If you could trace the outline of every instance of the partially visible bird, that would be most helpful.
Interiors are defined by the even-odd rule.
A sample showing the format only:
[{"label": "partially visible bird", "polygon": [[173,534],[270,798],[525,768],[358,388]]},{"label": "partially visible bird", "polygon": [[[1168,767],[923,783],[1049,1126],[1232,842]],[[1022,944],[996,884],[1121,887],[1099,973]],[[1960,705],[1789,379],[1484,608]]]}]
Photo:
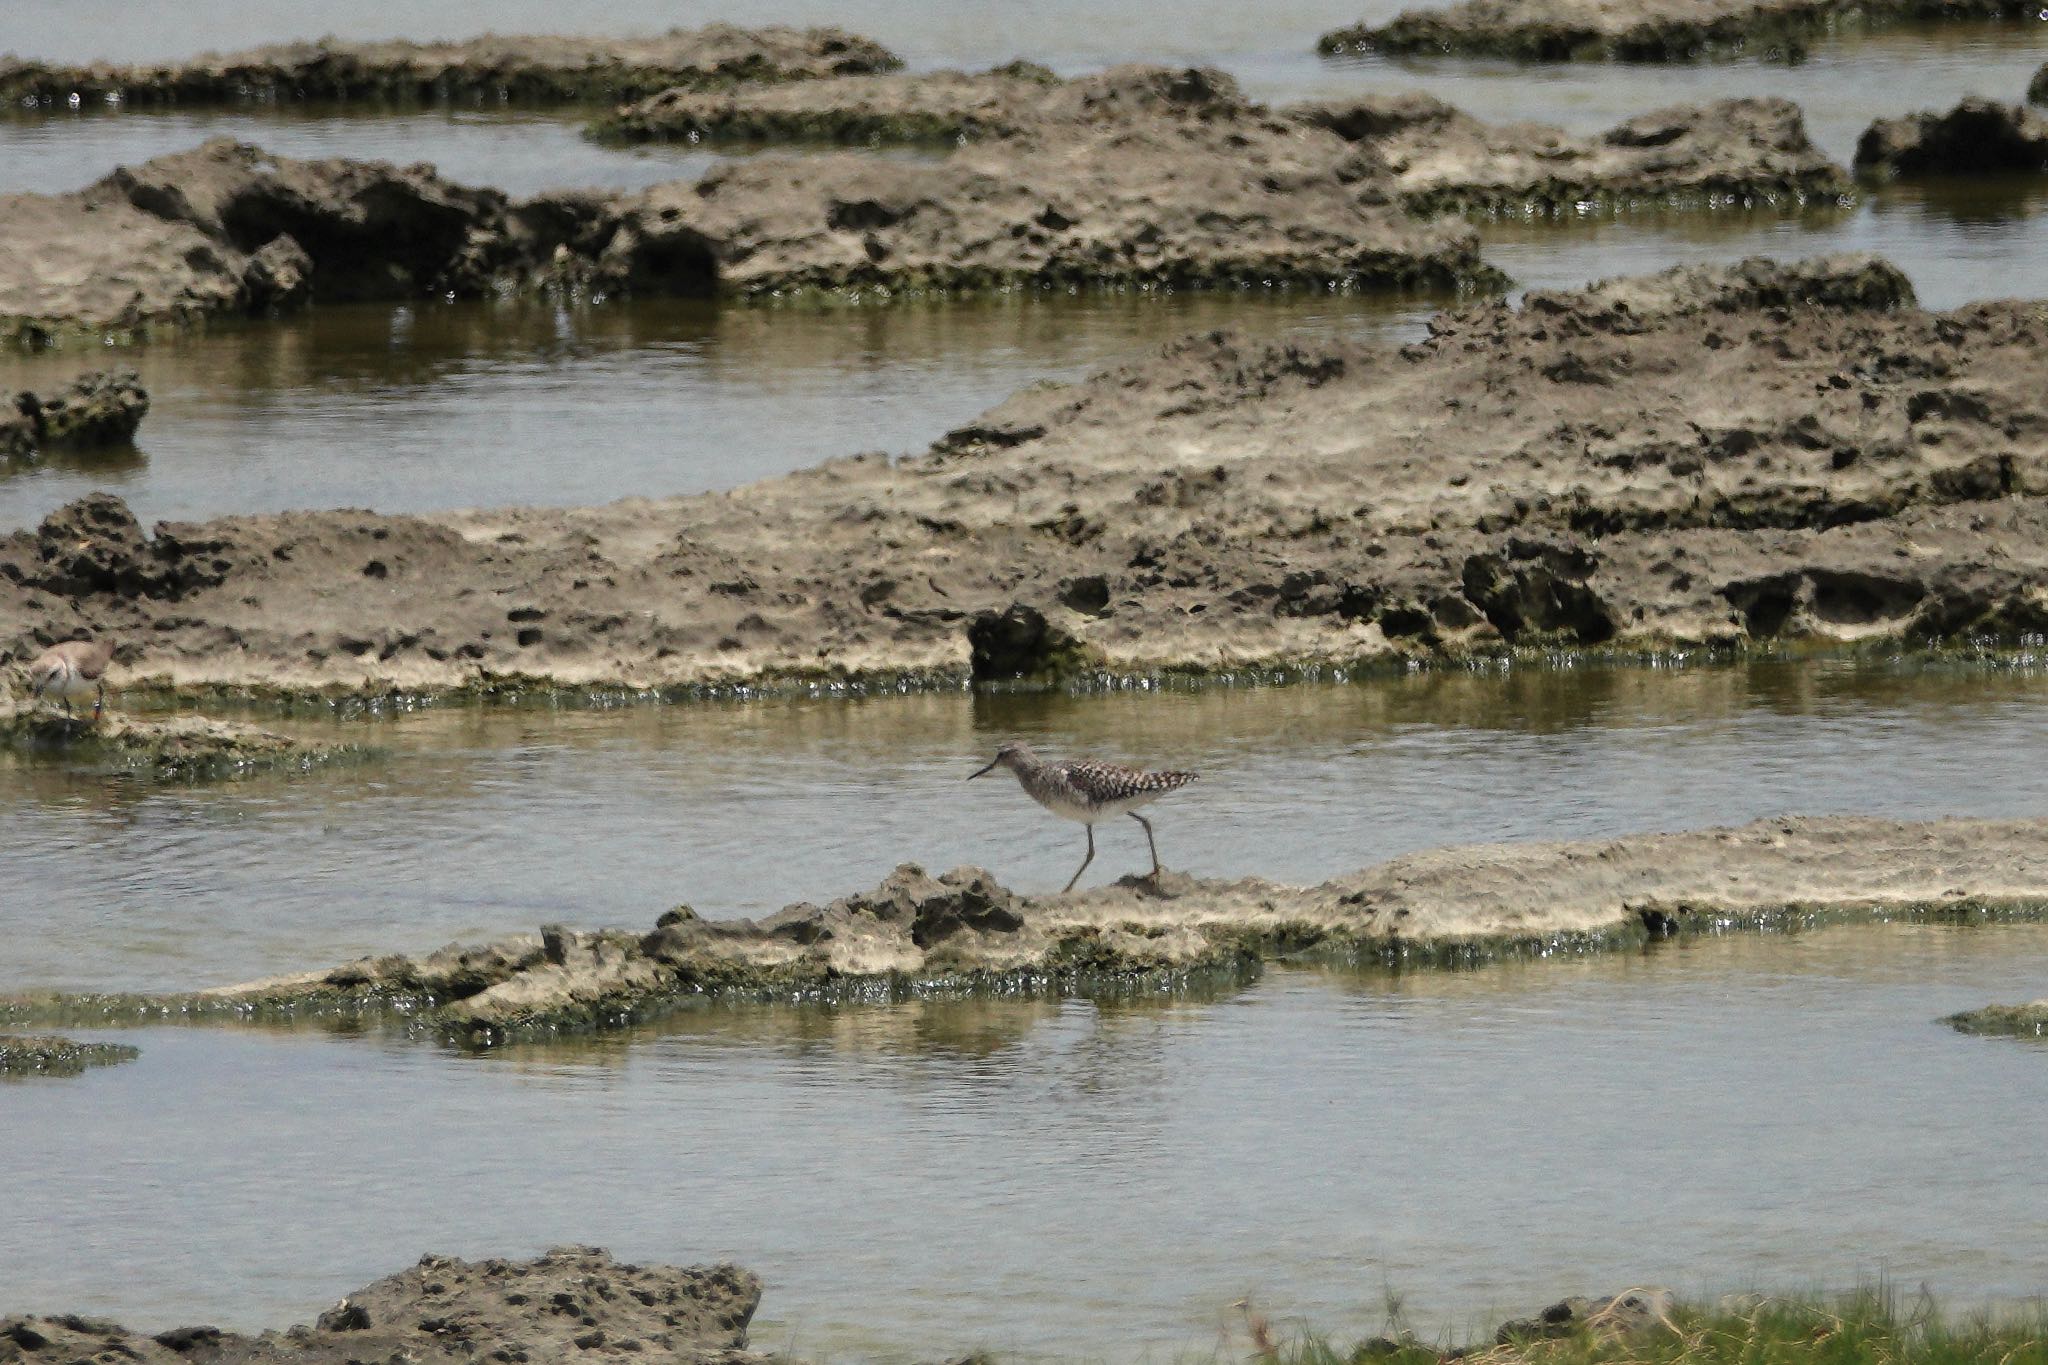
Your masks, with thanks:
[{"label": "partially visible bird", "polygon": [[1029,796],[1057,816],[1083,823],[1087,830],[1087,855],[1061,894],[1071,890],[1094,857],[1093,825],[1099,820],[1128,813],[1144,827],[1152,859],[1152,879],[1156,882],[1162,871],[1150,822],[1136,812],[1136,808],[1194,781],[1198,774],[1181,771],[1150,771],[1085,760],[1042,760],[1023,742],[1009,741],[1000,745],[992,762],[969,776],[971,781],[1002,765],[1011,771]]},{"label": "partially visible bird", "polygon": [[53,646],[29,663],[28,674],[34,697],[39,700],[47,694],[56,697],[63,705],[66,714],[71,715],[71,699],[95,696],[93,718],[97,722],[104,708],[105,674],[113,659],[114,645],[107,641],[71,640]]}]

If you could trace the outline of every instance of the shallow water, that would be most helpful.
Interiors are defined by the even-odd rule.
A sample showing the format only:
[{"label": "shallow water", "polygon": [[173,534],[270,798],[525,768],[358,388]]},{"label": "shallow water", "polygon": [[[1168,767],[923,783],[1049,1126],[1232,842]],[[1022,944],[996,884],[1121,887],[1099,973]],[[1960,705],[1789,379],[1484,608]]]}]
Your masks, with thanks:
[{"label": "shallow water", "polygon": [[[341,505],[405,512],[515,503],[566,504],[721,488],[861,449],[912,450],[1034,380],[1077,377],[1200,327],[1409,339],[1433,303],[1301,295],[1028,300],[813,312],[642,301],[562,310],[540,305],[327,309],[293,322],[228,330],[200,340],[106,354],[141,369],[156,402],[134,450],[0,466],[0,529],[25,526],[94,487],[121,492],[145,520]],[[1795,69],[1749,62],[1682,67],[1517,67],[1500,63],[1316,58],[1316,34],[1359,15],[1350,4],[1104,10],[1072,3],[1008,11],[815,2],[750,8],[745,22],[838,22],[889,41],[919,66],[990,64],[1023,53],[1075,72],[1133,58],[1213,61],[1238,73],[1257,96],[1275,100],[1423,88],[1490,120],[1546,119],[1588,132],[1665,103],[1742,94],[1786,94],[1802,102],[1817,141],[1842,160],[1870,120],[1980,92],[2015,99],[2048,53],[2048,23],[1844,36]],[[1634,216],[1574,224],[1488,224],[1486,255],[1527,287],[1559,287],[1676,264],[1873,249],[1902,265],[1928,306],[1941,308],[2032,289],[2022,263],[2048,260],[2048,181],[2013,186],[1913,187],[1873,192],[1851,210]],[[630,187],[699,174],[736,149],[596,147],[577,136],[584,112],[429,109],[341,117],[277,109],[0,116],[0,191],[75,189],[112,169],[226,133],[287,153],[434,161],[450,177],[523,193],[570,186]],[[207,3],[164,23],[95,5],[11,16],[8,40],[18,51],[51,58],[170,57],[204,47],[319,34],[461,36],[488,22],[502,31],[560,26],[554,6],[407,8]],[[724,16],[631,3],[585,19],[593,31],[633,31]],[[0,385],[61,384],[94,352],[0,361]]]},{"label": "shallow water", "polygon": [[[162,787],[23,765],[0,768],[9,935],[0,988],[180,988],[327,965],[366,953],[421,949],[559,922],[644,927],[679,901],[713,917],[755,914],[869,888],[900,862],[983,865],[1020,890],[1056,890],[1082,858],[1080,830],[1042,814],[1008,780],[962,782],[1006,736],[1025,736],[1054,754],[1091,754],[1199,770],[1202,782],[1151,810],[1164,860],[1191,873],[1312,883],[1409,850],[1466,842],[1588,837],[1739,822],[1779,813],[2036,815],[2048,809],[2048,670],[1760,664],[1751,667],[1420,675],[1358,684],[1056,697],[946,695],[579,711],[447,710],[321,732],[389,747],[390,758],[305,779],[269,778],[208,787]],[[1125,821],[1102,830],[1087,886],[1145,868],[1143,832]]]},{"label": "shallow water", "polygon": [[66,1082],[0,1085],[0,1181],[17,1234],[0,1240],[1,1305],[104,1313],[152,1329],[193,1320],[248,1327],[307,1320],[346,1290],[411,1262],[424,1247],[461,1254],[529,1254],[561,1241],[601,1242],[623,1258],[689,1263],[730,1256],[768,1279],[754,1343],[821,1359],[934,1360],[986,1346],[1018,1358],[1162,1359],[1248,1350],[1233,1302],[1247,1295],[1285,1331],[1302,1320],[1345,1341],[1381,1330],[1389,1290],[1424,1336],[1466,1339],[1562,1294],[1662,1281],[1688,1292],[1925,1283],[1957,1311],[2037,1296],[2044,1203],[2034,1137],[2048,1126],[2047,1048],[1959,1035],[1933,1021],[1944,1013],[2037,989],[2048,972],[2048,926],[1917,926],[1694,942],[1637,955],[1391,978],[1276,971],[1247,991],[1211,1001],[974,1003],[707,1012],[624,1038],[470,1058],[391,1040],[169,1028],[116,1034],[143,1047],[140,1061]]}]

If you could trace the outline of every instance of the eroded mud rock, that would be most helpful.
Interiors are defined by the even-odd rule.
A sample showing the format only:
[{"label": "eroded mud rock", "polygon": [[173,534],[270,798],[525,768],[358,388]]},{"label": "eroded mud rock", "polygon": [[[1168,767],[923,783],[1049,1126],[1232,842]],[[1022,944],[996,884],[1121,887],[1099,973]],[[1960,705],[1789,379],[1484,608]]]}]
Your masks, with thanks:
[{"label": "eroded mud rock", "polygon": [[[1409,94],[1315,103],[1278,110],[1279,116],[1335,137],[1293,134],[1283,140],[1288,158],[1331,175],[1363,196],[1398,201],[1417,214],[1457,210],[1574,210],[1647,201],[1713,206],[1838,198],[1850,190],[1849,176],[1811,145],[1797,107],[1785,100],[1751,99],[1660,109],[1589,140],[1543,125],[1488,126],[1429,96]],[[1064,82],[1038,69],[849,78],[711,94],[675,90],[620,110],[596,131],[635,139],[729,137],[866,142],[1032,140],[1054,151],[1078,132],[1116,124],[1150,126],[1188,121],[1230,129],[1246,153],[1274,156],[1274,112],[1246,99],[1230,76],[1215,70],[1127,66]]]},{"label": "eroded mud rock", "polygon": [[1811,144],[1798,106],[1782,99],[1742,99],[1658,109],[1588,139],[1540,124],[1489,126],[1425,94],[1409,93],[1302,105],[1287,112],[1315,126],[1328,128],[1357,145],[1336,169],[1340,177],[1363,184],[1385,184],[1413,211],[1570,212],[1648,202],[1718,206],[1838,200],[1851,191],[1849,176]]},{"label": "eroded mud rock", "polygon": [[853,77],[805,83],[807,88],[750,87],[714,92],[674,89],[621,108],[592,127],[597,135],[632,140],[724,138],[842,142],[937,142],[1038,133],[1099,123],[1184,117],[1237,120],[1260,112],[1228,74],[1216,69],[1128,65],[1065,81],[1034,63],[1018,62],[977,74],[954,71]]},{"label": "eroded mud rock", "polygon": [[580,509],[513,509],[412,518],[328,511],[167,526],[142,543],[123,527],[80,560],[70,531],[0,537],[0,663],[24,661],[38,640],[104,634],[133,643],[130,682],[386,694],[396,688],[789,686],[972,678],[977,620],[1043,620],[1088,675],[1341,666],[1553,646],[1641,649],[1794,640],[1824,645],[2025,638],[2048,630],[2048,429],[2038,381],[2048,361],[2048,304],[1988,302],[1937,315],[1914,308],[1904,276],[1881,260],[1853,258],[1692,268],[1442,315],[1427,340],[1401,348],[1337,341],[1258,343],[1228,332],[1191,337],[1081,383],[1029,388],[915,459],[847,459],[726,493]]},{"label": "eroded mud rock", "polygon": [[772,26],[750,29],[718,24],[696,29],[674,29],[649,39],[537,35],[490,35],[459,42],[344,42],[336,39],[271,45],[168,64],[70,66],[0,57],[0,101],[30,107],[199,105],[307,101],[475,101],[493,103],[537,103],[628,98],[674,87],[719,87],[737,82],[780,81],[892,69],[900,61],[877,43],[837,29]]},{"label": "eroded mud rock", "polygon": [[43,345],[86,333],[122,340],[217,315],[269,312],[316,299],[392,299],[573,287],[609,292],[758,295],[822,289],[866,297],[911,291],[1134,286],[1211,287],[1495,288],[1505,279],[1479,260],[1476,234],[1456,221],[1423,222],[1334,181],[1284,120],[1220,127],[1194,116],[1067,126],[1057,148],[1030,139],[973,145],[938,163],[853,156],[747,158],[703,178],[619,196],[561,192],[514,205],[498,192],[451,185],[427,167],[341,160],[297,161],[224,139],[124,170],[75,195],[0,198],[0,339]]},{"label": "eroded mud rock", "polygon": [[82,192],[55,196],[27,194],[0,197],[0,340],[42,344],[93,331],[119,341],[218,315],[260,314],[322,299],[402,299],[447,289],[477,292],[483,274],[464,254],[503,215],[503,195],[451,185],[426,167],[400,168],[387,163],[275,158],[252,146],[216,138],[199,148],[119,170]]},{"label": "eroded mud rock", "polygon": [[1363,23],[1324,34],[1318,49],[1328,55],[1370,52],[1491,56],[1533,61],[1598,61],[1684,62],[1716,57],[1755,56],[1771,60],[1800,60],[1812,42],[1848,23],[1876,27],[1906,21],[2010,19],[2031,16],[2032,7],[2017,0],[1622,0],[1466,0],[1443,9],[1405,11],[1384,26]]},{"label": "eroded mud rock", "polygon": [[1962,1032],[1978,1034],[2029,1037],[2048,1037],[2048,998],[2025,1004],[1991,1005],[1950,1016],[1943,1021]]},{"label": "eroded mud rock", "polygon": [[2048,119],[2020,105],[2007,105],[1975,96],[1966,98],[1946,113],[1923,112],[1902,118],[1878,120],[1861,135],[1853,160],[1858,174],[1880,178],[2048,173]]},{"label": "eroded mud rock", "polygon": [[[139,1057],[139,1049],[129,1045],[98,1042],[78,1042],[69,1038],[49,1035],[27,1036],[0,1034],[0,1077],[78,1075],[90,1067],[118,1064]],[[0,1325],[0,1337],[4,1337],[5,1327]]]},{"label": "eroded mud rock", "polygon": [[26,391],[0,396],[0,458],[28,458],[47,448],[82,449],[129,444],[149,406],[149,398],[134,371],[93,370],[60,389],[41,395]]},{"label": "eroded mud rock", "polygon": [[[1316,951],[1334,960],[1421,965],[1607,949],[1690,932],[1789,926],[1871,917],[2040,916],[2048,895],[2048,820],[1904,822],[1846,817],[1773,819],[1738,828],[1571,843],[1476,846],[1409,855],[1309,888],[1256,880],[1201,880],[1169,872],[1156,884],[1139,876],[1077,895],[1029,895],[1006,888],[984,869],[961,868],[937,877],[906,864],[874,889],[819,906],[800,903],[764,920],[708,920],[685,908],[666,914],[651,932],[545,930],[477,948],[452,947],[422,957],[388,956],[186,996],[122,998],[107,1010],[115,1018],[365,1013],[388,1009],[468,1044],[612,1026],[696,1000],[888,1000],[928,991],[1090,993],[1244,980],[1269,956]],[[96,1006],[62,999],[15,1002],[0,1014],[24,1022]]]},{"label": "eroded mud rock", "polygon": [[198,1360],[253,1365],[343,1365],[370,1360],[449,1361],[505,1360],[672,1361],[704,1365],[742,1365],[767,1359],[746,1352],[747,1329],[762,1293],[758,1277],[731,1264],[693,1268],[623,1264],[596,1247],[560,1247],[532,1260],[466,1260],[429,1254],[413,1267],[348,1295],[313,1323],[251,1337],[210,1327],[182,1327],[147,1336],[112,1323],[74,1316],[0,1318],[0,1360],[29,1362],[119,1359],[159,1365]]}]

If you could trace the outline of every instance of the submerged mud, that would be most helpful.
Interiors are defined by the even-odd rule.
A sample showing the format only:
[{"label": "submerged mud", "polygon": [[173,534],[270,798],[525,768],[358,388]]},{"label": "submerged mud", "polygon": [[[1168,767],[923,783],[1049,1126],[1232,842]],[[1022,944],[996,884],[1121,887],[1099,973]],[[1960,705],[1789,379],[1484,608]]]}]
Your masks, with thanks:
[{"label": "submerged mud", "polygon": [[[117,1064],[135,1059],[140,1050],[130,1045],[97,1042],[79,1042],[69,1038],[49,1035],[23,1036],[0,1033],[0,1078],[30,1076],[75,1076],[92,1067]],[[4,1326],[0,1326],[0,1336],[4,1336]]]},{"label": "submerged mud", "polygon": [[1964,1033],[2026,1037],[2048,1037],[2048,998],[2023,1004],[2001,1005],[1995,1004],[1949,1016],[1944,1022]]},{"label": "submerged mud", "polygon": [[547,103],[628,98],[665,89],[717,87],[740,82],[774,82],[893,69],[901,61],[878,43],[834,28],[742,27],[717,24],[637,39],[553,35],[488,35],[457,42],[323,40],[269,45],[172,63],[64,65],[0,56],[0,101],[27,107],[211,105],[316,101]]},{"label": "submerged mud", "polygon": [[30,998],[7,1007],[13,1017],[140,1020],[202,1016],[265,1018],[393,1013],[467,1044],[624,1024],[648,1014],[703,1000],[884,1000],[931,992],[1096,994],[1244,980],[1280,955],[1401,968],[1608,949],[1674,935],[1870,918],[2048,913],[2048,822],[1785,817],[1744,827],[1594,841],[1453,848],[1401,857],[1310,888],[1165,874],[1070,896],[1013,892],[984,870],[966,867],[935,877],[906,864],[875,889],[819,906],[801,903],[760,921],[707,919],[682,906],[645,932],[562,928],[414,957],[394,955],[183,996]]},{"label": "submerged mud", "polygon": [[2048,303],[2012,301],[1925,313],[1896,269],[1869,257],[1688,269],[1445,315],[1422,344],[1256,343],[1228,332],[1190,338],[1081,384],[1030,388],[913,459],[860,456],[724,493],[569,510],[520,508],[415,517],[338,510],[162,524],[146,535],[118,502],[78,504],[0,542],[0,666],[77,634],[126,640],[124,685],[347,695],[543,687],[657,689],[1086,681],[1111,676],[1369,665],[1524,650],[1909,645],[2048,632],[2048,420],[2037,380],[2048,360]]},{"label": "submerged mud", "polygon": [[732,1264],[687,1268],[619,1263],[599,1247],[559,1247],[531,1260],[477,1260],[428,1254],[415,1266],[348,1294],[314,1322],[252,1337],[207,1326],[185,1326],[150,1334],[78,1315],[0,1317],[0,1363],[121,1359],[155,1365],[194,1361],[232,1361],[239,1365],[346,1365],[366,1361],[626,1361],[651,1360],[738,1365],[770,1359],[746,1351],[748,1327],[762,1295],[759,1277]]},{"label": "submerged mud", "polygon": [[32,759],[96,771],[128,774],[160,781],[214,780],[277,772],[307,771],[339,760],[364,758],[366,752],[353,746],[312,744],[245,724],[198,716],[132,717],[110,710],[94,721],[88,704],[71,715],[55,707],[0,697],[0,746]]},{"label": "submerged mud", "polygon": [[2011,20],[2034,17],[2034,6],[2021,0],[1619,0],[1463,0],[1447,8],[1405,11],[1386,24],[1359,23],[1324,34],[1317,45],[1322,53],[1450,54],[1541,61],[1687,62],[1719,57],[1753,56],[1776,61],[1799,61],[1813,42],[1850,25],[1876,28],[1906,22]]}]

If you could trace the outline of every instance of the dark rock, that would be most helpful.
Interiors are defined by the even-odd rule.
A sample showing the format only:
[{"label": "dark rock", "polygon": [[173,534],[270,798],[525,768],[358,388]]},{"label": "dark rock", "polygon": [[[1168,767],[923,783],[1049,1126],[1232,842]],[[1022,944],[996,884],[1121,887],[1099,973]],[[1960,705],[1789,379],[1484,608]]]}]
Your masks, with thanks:
[{"label": "dark rock", "polygon": [[2038,174],[2048,172],[2048,119],[2021,105],[2007,105],[1972,95],[1946,113],[1921,112],[1907,117],[1876,121],[1860,136],[1853,160],[1857,173],[1874,178],[1898,178]]},{"label": "dark rock", "polygon": [[135,372],[96,370],[85,373],[65,387],[44,396],[25,391],[13,395],[11,402],[0,396],[0,458],[31,456],[42,450],[55,448],[84,449],[130,444],[149,406],[148,396]]},{"label": "dark rock", "polygon": [[1022,603],[1013,603],[1001,612],[983,611],[972,618],[967,629],[970,658],[970,675],[975,682],[1017,681],[1054,682],[1086,666],[1085,653],[1071,635],[1049,622],[1039,609]]},{"label": "dark rock", "polygon": [[1598,1300],[1575,1296],[1553,1304],[1534,1317],[1512,1320],[1500,1326],[1495,1338],[1496,1345],[1572,1336],[1583,1331],[1601,1340],[1618,1340],[1659,1328],[1669,1328],[1674,1296],[1664,1288],[1641,1288]]}]

